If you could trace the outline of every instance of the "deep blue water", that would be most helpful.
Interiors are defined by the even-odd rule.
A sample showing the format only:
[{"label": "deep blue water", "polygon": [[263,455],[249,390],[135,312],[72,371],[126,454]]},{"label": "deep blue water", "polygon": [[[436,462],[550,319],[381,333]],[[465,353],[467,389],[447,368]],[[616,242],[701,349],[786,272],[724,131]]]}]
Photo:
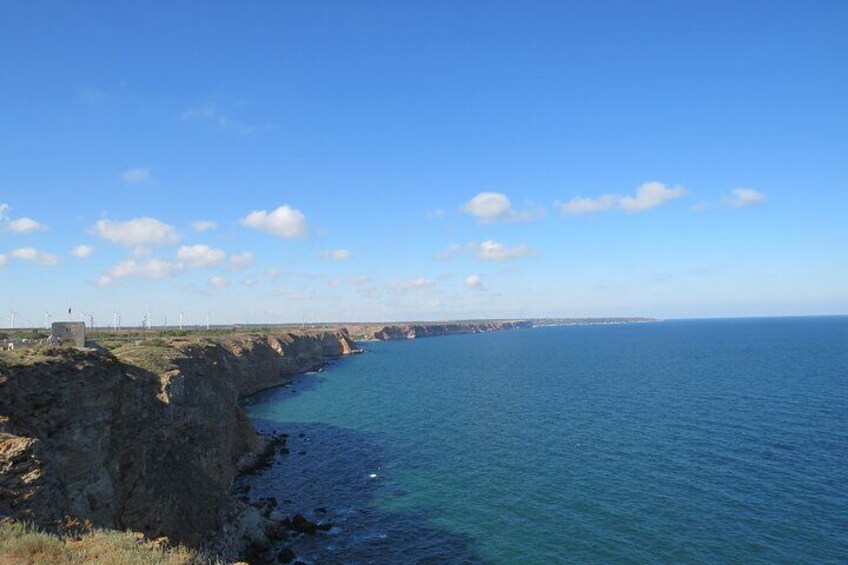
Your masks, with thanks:
[{"label": "deep blue water", "polygon": [[[652,324],[545,328],[368,344],[366,354],[339,362],[320,375],[304,376],[293,385],[254,396],[247,409],[258,424],[289,433],[291,452],[262,475],[250,478],[254,495],[276,495],[286,512],[300,511],[337,525],[331,532],[293,541],[300,556],[316,563],[793,563],[848,563],[848,317],[674,321]],[[329,509],[326,517],[313,511],[320,506]]]}]

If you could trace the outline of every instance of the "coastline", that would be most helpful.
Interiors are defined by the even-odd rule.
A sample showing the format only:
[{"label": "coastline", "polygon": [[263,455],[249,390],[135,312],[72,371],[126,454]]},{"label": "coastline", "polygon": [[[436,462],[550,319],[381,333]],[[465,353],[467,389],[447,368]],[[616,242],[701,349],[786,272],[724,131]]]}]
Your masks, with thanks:
[{"label": "coastline", "polygon": [[[269,501],[246,500],[233,488],[245,472],[261,469],[288,450],[284,436],[260,434],[241,406],[258,393],[312,378],[311,371],[320,371],[335,360],[362,351],[351,334],[383,341],[534,327],[531,320],[340,326],[324,329],[207,335],[152,336],[133,341],[106,334],[95,349],[48,348],[18,351],[0,358],[0,470],[0,513],[55,530],[69,517],[102,528],[135,530],[149,539],[163,538],[233,560],[246,555],[258,555],[272,547],[275,540],[310,531],[324,525],[302,517],[282,515]],[[49,406],[48,418],[39,406]]]}]

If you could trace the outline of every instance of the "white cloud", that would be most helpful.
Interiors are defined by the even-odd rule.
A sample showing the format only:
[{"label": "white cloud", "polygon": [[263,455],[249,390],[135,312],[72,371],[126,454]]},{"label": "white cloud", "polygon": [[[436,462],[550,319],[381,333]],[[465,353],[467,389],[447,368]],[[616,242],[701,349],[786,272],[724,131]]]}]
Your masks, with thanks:
[{"label": "white cloud", "polygon": [[361,276],[353,276],[349,278],[350,284],[356,286],[361,286],[370,283],[371,279],[369,277]]},{"label": "white cloud", "polygon": [[218,276],[214,276],[209,279],[209,284],[214,287],[221,288],[226,287],[230,285],[230,281],[224,277]]},{"label": "white cloud", "polygon": [[565,214],[571,215],[600,212],[615,208],[618,204],[621,197],[617,195],[607,194],[597,198],[577,197],[567,202],[563,203],[557,202],[555,205]]},{"label": "white cloud", "polygon": [[457,256],[471,254],[480,260],[502,261],[537,255],[538,251],[523,244],[510,247],[502,243],[492,240],[488,240],[481,243],[472,242],[464,246],[454,243],[450,244],[445,250],[437,254],[436,258],[441,261],[447,261],[453,259]]},{"label": "white cloud", "polygon": [[283,205],[270,212],[264,210],[254,211],[241,220],[241,224],[276,236],[290,239],[303,237],[307,235],[308,230],[306,218],[304,214],[288,205]]},{"label": "white cloud", "polygon": [[422,277],[396,282],[388,284],[388,290],[391,292],[402,292],[410,290],[418,290],[434,286],[432,280]]},{"label": "white cloud", "polygon": [[200,233],[216,229],[217,227],[217,223],[212,221],[204,220],[198,220],[200,221],[193,222],[191,226],[193,230]]},{"label": "white cloud", "polygon": [[480,192],[461,207],[462,211],[476,218],[481,223],[491,223],[508,220],[517,221],[526,221],[532,219],[536,214],[530,210],[524,211],[518,211],[514,209],[510,200],[505,194],[494,192]]},{"label": "white cloud", "polygon": [[242,279],[241,284],[246,287],[254,287],[257,282],[256,278],[246,277]]},{"label": "white cloud", "polygon": [[122,245],[140,247],[151,245],[157,245],[161,246],[175,244],[179,238],[175,228],[156,219],[148,217],[141,217],[122,222],[107,220],[100,220],[94,226],[94,232],[100,237],[110,242]]},{"label": "white cloud", "polygon": [[336,261],[341,261],[349,259],[351,255],[350,251],[343,249],[335,249],[333,250],[328,250],[322,251],[318,254],[321,259]]},{"label": "white cloud", "polygon": [[10,254],[11,257],[22,260],[35,262],[41,265],[48,266],[55,265],[58,261],[58,257],[48,253],[42,252],[30,247],[14,249]]},{"label": "white cloud", "polygon": [[722,198],[722,202],[735,208],[739,208],[747,206],[759,204],[765,202],[766,198],[765,194],[757,190],[749,188],[736,188],[731,191],[730,196],[726,196]]},{"label": "white cloud", "polygon": [[149,182],[152,177],[150,168],[146,167],[133,167],[123,172],[120,176],[124,182],[133,183],[142,183]]},{"label": "white cloud", "polygon": [[465,286],[472,289],[482,289],[483,287],[482,281],[479,275],[470,275],[466,277],[464,282]]},{"label": "white cloud", "polygon": [[78,245],[73,248],[70,254],[78,258],[86,258],[92,255],[94,250],[91,246],[82,244],[84,245]]},{"label": "white cloud", "polygon": [[472,244],[476,257],[481,260],[500,261],[511,260],[536,254],[536,252],[523,244],[510,247],[498,242],[492,240],[488,240],[478,244]]},{"label": "white cloud", "polygon": [[0,255],[0,269],[1,269],[5,266],[7,262],[7,258],[5,255],[1,254]]},{"label": "white cloud", "polygon": [[179,273],[183,269],[180,265],[175,263],[155,258],[148,258],[143,260],[128,259],[119,263],[110,269],[102,276],[98,279],[98,285],[103,286],[111,284],[117,280],[125,278],[139,278],[159,280],[171,277]]},{"label": "white cloud", "polygon": [[11,232],[16,233],[25,233],[35,231],[44,231],[50,228],[46,225],[27,217],[11,219],[8,214],[11,208],[8,204],[0,203],[0,229],[6,229]]},{"label": "white cloud", "polygon": [[670,187],[658,182],[647,182],[639,186],[634,195],[606,194],[595,198],[579,197],[574,198],[567,202],[556,202],[555,205],[563,214],[572,215],[601,212],[615,209],[619,209],[631,213],[637,213],[654,208],[685,195],[687,190],[681,186]]},{"label": "white cloud", "polygon": [[197,268],[218,266],[223,262],[226,256],[224,251],[202,244],[187,246],[181,246],[177,252],[177,258],[181,261],[185,262],[190,267]]},{"label": "white cloud", "polygon": [[677,186],[670,188],[659,182],[650,182],[642,184],[638,187],[635,196],[624,196],[620,202],[621,206],[625,211],[633,213],[650,209],[661,205],[667,202],[681,197],[686,194],[685,188],[681,186]]},{"label": "white cloud", "polygon": [[229,259],[229,267],[231,271],[243,270],[251,266],[254,259],[253,254],[249,251],[245,251],[240,253],[231,255]]},{"label": "white cloud", "polygon": [[695,212],[704,212],[710,210],[711,204],[705,200],[701,200],[692,206],[691,210]]},{"label": "white cloud", "polygon": [[46,225],[26,217],[12,220],[8,223],[8,229],[14,233],[25,233],[33,231],[44,231],[48,229]]}]

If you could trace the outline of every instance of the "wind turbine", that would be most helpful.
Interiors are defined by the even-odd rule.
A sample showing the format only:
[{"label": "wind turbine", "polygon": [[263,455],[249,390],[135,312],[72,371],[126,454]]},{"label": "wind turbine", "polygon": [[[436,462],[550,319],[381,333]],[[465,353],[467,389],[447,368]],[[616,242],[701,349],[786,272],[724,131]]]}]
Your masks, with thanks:
[{"label": "wind turbine", "polygon": [[146,328],[149,330],[151,327],[152,320],[152,316],[151,312],[148,311],[145,318],[146,322]]},{"label": "wind turbine", "polygon": [[185,312],[181,311],[179,313],[179,328],[181,332],[183,329],[183,325],[184,313]]},{"label": "wind turbine", "polygon": [[208,331],[210,328],[210,315],[207,311],[206,318],[206,330]]},{"label": "wind turbine", "polygon": [[167,330],[167,325],[168,327],[167,320],[167,314],[164,314],[164,325],[163,329]]},{"label": "wind turbine", "polygon": [[88,315],[90,324],[90,329],[94,329],[94,319],[93,315],[90,314]]},{"label": "wind turbine", "polygon": [[116,311],[113,311],[113,330],[117,330],[118,322],[117,324],[118,314]]},{"label": "wind turbine", "polygon": [[51,327],[52,316],[50,312],[46,310],[45,311],[44,313],[45,317],[45,329],[49,330]]},{"label": "wind turbine", "polygon": [[15,323],[16,317],[18,313],[15,311],[11,311],[10,314],[10,323],[11,329],[15,330]]}]

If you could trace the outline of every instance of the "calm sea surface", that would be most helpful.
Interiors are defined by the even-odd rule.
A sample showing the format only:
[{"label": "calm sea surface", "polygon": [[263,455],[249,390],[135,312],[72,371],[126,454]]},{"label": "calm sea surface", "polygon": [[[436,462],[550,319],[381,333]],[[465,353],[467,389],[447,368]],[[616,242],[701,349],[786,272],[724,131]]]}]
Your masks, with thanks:
[{"label": "calm sea surface", "polygon": [[246,407],[259,426],[289,433],[290,452],[261,475],[249,479],[254,496],[277,496],[285,513],[301,512],[336,525],[330,532],[293,541],[300,558],[315,563],[763,563],[848,563],[848,317],[677,321],[654,324],[544,328],[367,344],[367,354],[340,361],[322,374],[303,376],[295,384],[255,396]]}]

